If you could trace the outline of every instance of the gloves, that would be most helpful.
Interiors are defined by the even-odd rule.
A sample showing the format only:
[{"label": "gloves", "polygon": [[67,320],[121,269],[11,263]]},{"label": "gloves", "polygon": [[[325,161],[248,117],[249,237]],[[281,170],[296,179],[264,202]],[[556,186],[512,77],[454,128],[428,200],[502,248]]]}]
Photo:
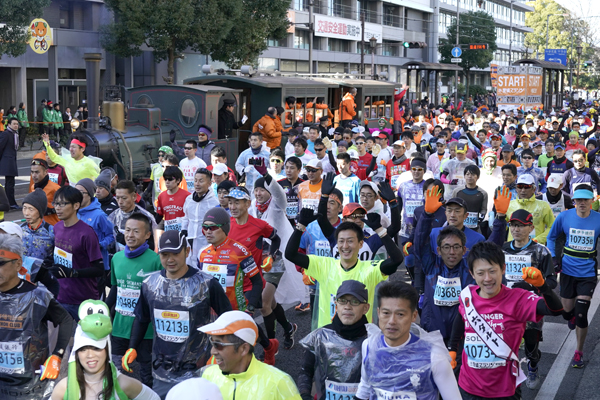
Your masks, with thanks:
[{"label": "gloves", "polygon": [[264,271],[264,272],[268,272],[272,269],[273,263],[273,257],[271,256],[269,256],[264,259],[262,264],[261,267]]},{"label": "gloves", "polygon": [[376,231],[380,228],[382,227],[381,222],[381,218],[380,214],[376,213],[369,213],[366,215],[366,219],[361,220],[369,227],[374,231]]},{"label": "gloves", "polygon": [[557,274],[561,272],[562,271],[562,267],[561,260],[557,257],[553,257],[554,270]]},{"label": "gloves", "polygon": [[305,272],[303,269],[302,274],[302,280],[304,284],[308,286],[315,285],[316,281],[311,277],[305,274]]},{"label": "gloves", "polygon": [[57,279],[70,278],[75,278],[77,277],[77,273],[74,269],[55,264],[49,269],[52,273]]},{"label": "gloves", "polygon": [[536,287],[541,287],[545,283],[545,279],[542,275],[541,271],[534,267],[526,267],[522,269],[522,276],[523,280],[532,285]]},{"label": "gloves", "polygon": [[403,247],[402,249],[405,256],[407,256],[410,254],[408,253],[410,246],[411,248],[413,244],[410,242],[406,242]]},{"label": "gloves", "polygon": [[391,187],[389,183],[385,181],[379,183],[378,188],[379,186],[379,194],[381,198],[388,202],[390,202],[394,200],[396,200],[396,195],[394,191]]},{"label": "gloves", "polygon": [[188,235],[188,231],[186,230],[181,230],[181,232],[187,239]]},{"label": "gloves", "polygon": [[46,361],[43,366],[43,371],[40,378],[40,382],[46,379],[51,379],[53,380],[57,378],[60,372],[61,360],[57,355],[51,355]]},{"label": "gloves", "polygon": [[132,372],[131,367],[130,369],[129,364],[133,363],[137,357],[137,352],[135,349],[131,348],[127,350],[125,354],[122,358],[122,367],[125,371],[130,372]]},{"label": "gloves", "polygon": [[378,144],[376,144],[372,149],[372,156],[377,157],[379,154],[381,150],[381,146]]},{"label": "gloves", "polygon": [[302,225],[306,227],[307,226],[318,218],[319,214],[315,215],[312,209],[306,208],[302,208],[297,216],[297,222]]},{"label": "gloves", "polygon": [[261,158],[254,158],[255,163],[254,164],[254,168],[263,176],[267,175],[268,171],[263,159]]},{"label": "gloves", "polygon": [[244,166],[243,172],[245,173],[249,173],[254,167],[253,165],[249,165],[245,167]]},{"label": "gloves", "polygon": [[169,138],[171,143],[175,143],[176,137],[176,131],[173,129],[172,129],[169,134]]},{"label": "gloves", "polygon": [[258,124],[258,127],[261,131],[264,127],[262,125]]},{"label": "gloves", "polygon": [[326,195],[327,196],[331,194],[336,185],[333,181],[335,177],[335,173],[331,172],[326,174],[322,181],[321,192],[322,195]]},{"label": "gloves", "polygon": [[509,207],[512,195],[509,190],[507,186],[502,186],[502,189],[498,189],[496,193],[496,197],[494,200],[494,205],[498,214],[502,214],[505,215]]},{"label": "gloves", "polygon": [[457,355],[456,351],[450,351],[449,353],[451,358],[451,362],[452,369],[455,369],[457,365],[457,363],[456,359]]},{"label": "gloves", "polygon": [[121,244],[125,244],[125,240],[124,235],[115,225],[114,229],[116,237],[116,242]]},{"label": "gloves", "polygon": [[457,185],[458,183],[458,179],[453,179],[450,183],[450,185]]},{"label": "gloves", "polygon": [[327,150],[331,150],[332,146],[332,144],[329,138],[325,137],[322,140],[324,145]]},{"label": "gloves", "polygon": [[430,214],[434,214],[442,205],[441,200],[440,202],[441,196],[441,191],[437,185],[426,191],[425,196],[425,202],[424,209],[426,213]]}]

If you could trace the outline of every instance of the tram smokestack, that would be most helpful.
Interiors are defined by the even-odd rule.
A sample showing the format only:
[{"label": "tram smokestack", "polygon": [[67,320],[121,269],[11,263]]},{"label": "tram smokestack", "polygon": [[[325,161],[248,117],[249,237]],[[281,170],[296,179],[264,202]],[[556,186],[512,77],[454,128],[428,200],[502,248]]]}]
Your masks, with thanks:
[{"label": "tram smokestack", "polygon": [[89,130],[94,131],[99,128],[98,123],[99,118],[98,117],[100,74],[100,62],[102,58],[101,53],[85,53],[83,58],[84,58],[86,65],[87,100],[88,106],[88,123],[87,125]]}]

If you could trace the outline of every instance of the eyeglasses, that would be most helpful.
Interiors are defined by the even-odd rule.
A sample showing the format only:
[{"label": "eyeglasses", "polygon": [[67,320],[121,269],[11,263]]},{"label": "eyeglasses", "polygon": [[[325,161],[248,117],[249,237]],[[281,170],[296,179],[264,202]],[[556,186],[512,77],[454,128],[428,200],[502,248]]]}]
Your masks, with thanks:
[{"label": "eyeglasses", "polygon": [[11,260],[6,260],[0,261],[0,267],[1,267],[8,263],[15,261],[18,261],[15,259]]},{"label": "eyeglasses", "polygon": [[54,208],[62,208],[73,203],[67,202],[53,202],[51,203]]},{"label": "eyeglasses", "polygon": [[585,163],[585,161],[582,157],[582,159],[573,159],[573,163]]},{"label": "eyeglasses", "polygon": [[308,168],[306,168],[306,171],[309,173],[315,173],[319,171],[318,169]]},{"label": "eyeglasses", "polygon": [[462,245],[456,244],[454,245],[444,245],[440,247],[440,249],[446,252],[452,250],[456,251],[460,251],[463,247]]},{"label": "eyeglasses", "polygon": [[533,186],[534,185],[524,184],[518,184],[516,185],[517,189],[531,189]]},{"label": "eyeglasses", "polygon": [[346,219],[354,219],[354,220],[358,219],[362,219],[366,216],[363,214],[352,214],[352,215],[344,217]]},{"label": "eyeglasses", "polygon": [[356,142],[356,145],[363,145],[366,143],[364,142]]},{"label": "eyeglasses", "polygon": [[349,303],[350,305],[354,306],[358,306],[362,304],[366,304],[366,302],[361,302],[357,299],[354,298],[350,300],[342,298],[339,298],[335,301],[340,305],[345,305]]},{"label": "eyeglasses", "polygon": [[314,150],[318,152],[323,151],[326,149],[324,148],[314,148]]},{"label": "eyeglasses", "polygon": [[529,225],[525,225],[521,223],[511,223],[508,225],[512,228],[522,228],[527,226],[531,226]]},{"label": "eyeglasses", "polygon": [[216,350],[221,351],[226,347],[235,345],[235,343],[226,343],[213,341],[211,340],[210,342],[211,344]]},{"label": "eyeglasses", "polygon": [[164,177],[165,182],[166,181],[170,181],[175,180],[175,177]]},{"label": "eyeglasses", "polygon": [[425,170],[422,168],[412,168],[410,169],[414,172],[422,172]]},{"label": "eyeglasses", "polygon": [[190,147],[184,147],[185,150],[191,150],[194,148]]},{"label": "eyeglasses", "polygon": [[359,197],[360,196],[362,198],[371,199],[375,197],[375,195],[374,194],[366,193],[360,193]]},{"label": "eyeglasses", "polygon": [[203,223],[202,228],[205,232],[206,231],[214,232],[215,231],[223,226],[223,224],[205,225]]},{"label": "eyeglasses", "polygon": [[279,159],[271,159],[270,162],[275,163],[282,163],[283,161]]}]

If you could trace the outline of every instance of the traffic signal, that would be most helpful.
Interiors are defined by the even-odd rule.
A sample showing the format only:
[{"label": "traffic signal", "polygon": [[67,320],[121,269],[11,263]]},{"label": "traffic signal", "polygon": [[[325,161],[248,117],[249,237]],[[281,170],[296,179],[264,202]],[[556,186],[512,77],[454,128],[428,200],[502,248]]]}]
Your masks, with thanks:
[{"label": "traffic signal", "polygon": [[586,69],[592,65],[592,61],[588,61],[590,60],[586,61],[583,64],[583,68]]},{"label": "traffic signal", "polygon": [[403,47],[410,49],[414,49],[423,48],[427,47],[427,43],[423,42],[403,42]]}]

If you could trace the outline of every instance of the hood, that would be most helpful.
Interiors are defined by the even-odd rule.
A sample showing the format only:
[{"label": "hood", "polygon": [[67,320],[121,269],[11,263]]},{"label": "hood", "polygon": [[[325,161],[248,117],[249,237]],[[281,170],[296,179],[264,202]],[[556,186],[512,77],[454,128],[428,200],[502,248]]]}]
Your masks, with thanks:
[{"label": "hood", "polygon": [[[97,211],[104,213],[101,208],[101,205],[98,199],[94,197],[92,202],[88,206],[84,208],[79,210],[78,213],[81,217],[91,214]],[[110,197],[110,194],[109,196],[106,197]]]},{"label": "hood", "polygon": [[516,199],[517,203],[522,206],[525,206],[533,204],[538,200],[536,198],[535,195],[528,199]]}]

